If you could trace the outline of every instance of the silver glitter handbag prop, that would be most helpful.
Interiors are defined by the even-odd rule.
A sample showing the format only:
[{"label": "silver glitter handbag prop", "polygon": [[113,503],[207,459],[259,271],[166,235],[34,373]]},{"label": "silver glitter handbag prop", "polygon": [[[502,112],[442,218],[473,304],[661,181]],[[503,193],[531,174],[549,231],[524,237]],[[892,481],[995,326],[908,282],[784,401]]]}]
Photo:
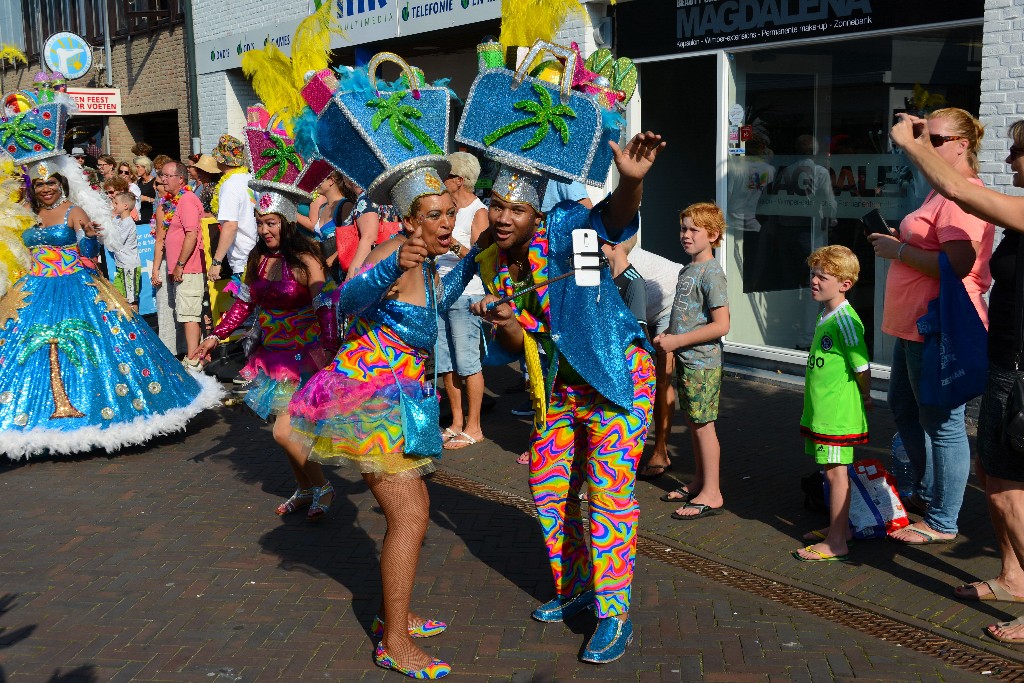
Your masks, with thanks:
[{"label": "silver glitter handbag prop", "polygon": [[[471,87],[456,135],[456,141],[512,167],[530,167],[565,182],[576,181],[602,187],[614,158],[608,141],[621,142],[623,130],[616,121],[615,114],[599,105],[599,98],[589,94],[596,88],[607,91],[604,87],[581,82],[581,74],[589,74],[577,50],[537,40],[515,70],[492,67],[493,61],[480,61],[481,71]],[[557,84],[528,75],[527,70],[545,52],[565,60]],[[615,110],[617,98],[613,98],[610,109]]]}]

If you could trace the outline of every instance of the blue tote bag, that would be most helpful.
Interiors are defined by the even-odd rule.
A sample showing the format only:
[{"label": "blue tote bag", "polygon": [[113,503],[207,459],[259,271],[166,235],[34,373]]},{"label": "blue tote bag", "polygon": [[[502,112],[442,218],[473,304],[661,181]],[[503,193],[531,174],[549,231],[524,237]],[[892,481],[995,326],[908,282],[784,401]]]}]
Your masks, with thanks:
[{"label": "blue tote bag", "polygon": [[945,253],[939,252],[940,290],[938,298],[928,303],[928,312],[917,321],[918,332],[924,337],[919,385],[919,400],[921,404],[953,409],[982,394],[986,385],[988,372],[987,331],[961,279],[956,275]]}]

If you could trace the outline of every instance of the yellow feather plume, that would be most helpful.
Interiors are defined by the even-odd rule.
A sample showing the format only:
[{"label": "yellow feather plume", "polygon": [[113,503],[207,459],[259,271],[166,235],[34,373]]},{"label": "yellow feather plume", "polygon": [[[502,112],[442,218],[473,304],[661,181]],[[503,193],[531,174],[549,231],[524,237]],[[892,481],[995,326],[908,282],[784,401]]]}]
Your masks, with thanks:
[{"label": "yellow feather plume", "polygon": [[20,203],[22,188],[20,169],[9,155],[3,154],[0,157],[0,297],[22,275],[28,270],[31,261],[29,253],[21,238],[23,232],[37,223],[36,215]]},{"label": "yellow feather plume", "polygon": [[500,42],[505,49],[516,46],[529,46],[538,40],[552,41],[557,32],[570,14],[581,13],[583,9],[578,0],[503,0],[500,38]]},{"label": "yellow feather plume", "polygon": [[306,72],[325,70],[330,64],[330,41],[332,35],[345,35],[337,22],[334,0],[328,0],[315,12],[300,23],[297,28],[292,43],[292,59],[293,72],[302,86]]},{"label": "yellow feather plume", "polygon": [[242,72],[252,80],[253,89],[270,114],[278,117],[289,135],[293,135],[293,122],[299,115],[305,104],[300,92],[305,83],[305,75],[311,71],[318,71],[328,67],[330,63],[330,39],[332,34],[344,35],[337,23],[333,0],[329,0],[299,24],[292,40],[292,57],[288,57],[273,43],[267,43],[263,49],[246,52],[242,57]]},{"label": "yellow feather plume", "polygon": [[301,82],[296,85],[291,60],[273,43],[268,43],[263,49],[246,52],[242,58],[243,73],[252,80],[253,89],[270,114],[278,116],[288,133],[292,133],[292,119],[297,117],[305,103],[300,94]]},{"label": "yellow feather plume", "polygon": [[27,65],[28,61],[26,56],[22,51],[11,45],[4,44],[0,44],[0,62],[7,60],[13,63],[20,62]]}]

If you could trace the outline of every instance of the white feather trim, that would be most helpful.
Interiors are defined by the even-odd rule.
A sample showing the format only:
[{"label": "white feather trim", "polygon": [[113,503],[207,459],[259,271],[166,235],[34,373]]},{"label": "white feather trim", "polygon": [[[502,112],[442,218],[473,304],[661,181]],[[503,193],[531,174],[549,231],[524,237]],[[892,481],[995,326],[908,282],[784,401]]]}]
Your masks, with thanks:
[{"label": "white feather trim", "polygon": [[66,154],[62,153],[45,161],[56,168],[57,172],[66,178],[69,184],[69,198],[73,204],[83,209],[89,218],[100,226],[100,241],[112,252],[123,248],[123,238],[113,222],[112,206],[105,194],[93,189],[88,183],[78,162]]},{"label": "white feather trim", "polygon": [[201,392],[191,404],[162,413],[140,416],[129,422],[114,423],[107,427],[91,426],[66,431],[46,428],[38,428],[21,431],[6,431],[0,439],[0,453],[6,454],[12,461],[46,453],[64,455],[102,449],[109,453],[127,447],[141,444],[155,437],[183,430],[190,419],[204,410],[219,406],[225,394],[222,386],[214,377],[193,373],[193,377],[201,385]]}]

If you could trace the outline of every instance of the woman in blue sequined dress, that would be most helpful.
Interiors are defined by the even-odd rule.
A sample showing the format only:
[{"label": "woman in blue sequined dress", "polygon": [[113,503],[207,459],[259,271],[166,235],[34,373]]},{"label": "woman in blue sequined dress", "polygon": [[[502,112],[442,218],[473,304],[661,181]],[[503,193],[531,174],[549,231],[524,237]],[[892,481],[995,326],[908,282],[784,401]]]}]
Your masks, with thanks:
[{"label": "woman in blue sequined dress", "polygon": [[[15,460],[41,454],[68,454],[100,449],[110,452],[184,427],[189,419],[206,408],[218,405],[222,391],[215,379],[188,373],[110,283],[81,261],[96,255],[98,248],[94,225],[87,214],[68,199],[68,178],[53,171],[60,163],[49,159],[31,167],[33,203],[39,222],[20,236],[29,254],[27,273],[14,282],[0,301],[0,452]],[[9,197],[0,197],[0,203],[11,201]]]}]

